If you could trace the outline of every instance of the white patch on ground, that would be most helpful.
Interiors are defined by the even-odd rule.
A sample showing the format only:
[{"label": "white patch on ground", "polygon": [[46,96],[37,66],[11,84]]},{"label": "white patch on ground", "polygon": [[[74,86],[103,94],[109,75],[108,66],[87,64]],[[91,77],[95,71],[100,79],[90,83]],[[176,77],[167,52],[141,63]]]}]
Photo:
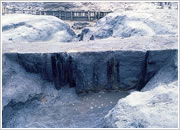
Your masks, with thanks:
[{"label": "white patch on ground", "polygon": [[8,14],[10,15],[6,15],[2,16],[2,37],[3,43],[9,42],[12,43],[17,42],[15,43],[26,42],[32,42],[43,41],[62,42],[68,42],[72,40],[75,36],[75,34],[72,30],[69,25],[65,23],[61,20],[53,16],[32,15],[25,14]]}]

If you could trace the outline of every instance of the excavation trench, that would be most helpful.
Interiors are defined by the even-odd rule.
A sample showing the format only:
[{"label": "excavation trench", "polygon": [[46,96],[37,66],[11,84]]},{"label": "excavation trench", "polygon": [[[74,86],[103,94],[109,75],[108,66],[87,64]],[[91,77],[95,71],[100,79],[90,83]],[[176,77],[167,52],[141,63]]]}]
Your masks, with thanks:
[{"label": "excavation trench", "polygon": [[[3,108],[3,127],[80,127],[104,127],[104,116],[112,109],[119,99],[125,97],[130,93],[127,90],[135,89],[140,91],[152,77],[165,65],[177,55],[177,49],[171,49],[167,50],[158,50],[136,51],[126,51],[122,50],[116,51],[81,52],[73,53],[62,52],[56,53],[4,53],[3,55],[10,60],[20,65],[26,72],[31,73],[39,74],[42,79],[50,84],[42,89],[47,89],[44,93],[38,94],[24,102],[16,102],[12,100]],[[48,87],[52,87],[50,91]]]},{"label": "excavation trench", "polygon": [[64,52],[60,53],[14,53],[6,53],[5,55],[19,64],[28,72],[40,74],[43,79],[54,83],[55,88],[58,90],[63,86],[68,85],[75,88],[77,94],[84,93],[91,91],[97,92],[101,90],[125,90],[134,89],[141,90],[152,77],[165,65],[176,55],[177,51],[175,48],[170,50],[164,50],[142,51],[110,51],[94,52],[72,53],[68,53]]}]

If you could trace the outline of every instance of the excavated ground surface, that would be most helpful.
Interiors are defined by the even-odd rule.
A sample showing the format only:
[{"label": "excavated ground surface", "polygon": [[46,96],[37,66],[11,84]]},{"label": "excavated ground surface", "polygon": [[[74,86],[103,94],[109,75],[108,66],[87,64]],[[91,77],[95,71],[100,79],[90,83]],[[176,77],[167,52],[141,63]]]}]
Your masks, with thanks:
[{"label": "excavated ground surface", "polygon": [[[119,91],[122,89],[132,89],[134,88],[139,89],[143,88],[148,81],[165,65],[177,55],[177,37],[169,37],[159,36],[157,37],[141,37],[122,39],[118,38],[114,39],[99,40],[91,41],[86,43],[82,42],[76,43],[29,43],[19,44],[17,43],[12,45],[8,43],[3,43],[3,60],[7,59],[19,65],[28,73],[34,73],[41,76],[43,80],[50,81],[51,85],[47,85],[46,90],[53,93],[49,95],[56,93],[56,96],[47,96],[45,93],[36,94],[35,96],[28,99],[24,102],[13,102],[13,98],[3,109],[3,127],[104,127],[104,117],[110,109],[112,109],[119,99],[128,95],[128,91]],[[94,92],[101,91],[98,93],[93,93],[83,96],[77,96],[76,93],[88,93],[92,91]],[[4,81],[3,92],[8,86],[8,80]],[[109,93],[102,91],[106,90],[114,90],[118,90],[118,91]],[[75,88],[67,88],[62,86],[67,85]],[[4,64],[2,69],[6,70],[6,65]],[[53,90],[47,89],[50,86]],[[5,79],[9,78],[7,74]],[[17,81],[17,86],[20,81]],[[41,85],[41,89],[44,89]],[[19,73],[15,71],[14,73]]]},{"label": "excavated ground surface", "polygon": [[58,96],[53,98],[46,96],[42,98],[42,96],[38,98],[29,100],[25,103],[21,103],[13,105],[8,105],[5,109],[3,113],[3,127],[24,128],[100,128],[104,127],[104,117],[115,105],[119,99],[124,97],[128,95],[128,92],[107,92],[93,93],[77,96],[73,88],[63,88],[58,92]]}]

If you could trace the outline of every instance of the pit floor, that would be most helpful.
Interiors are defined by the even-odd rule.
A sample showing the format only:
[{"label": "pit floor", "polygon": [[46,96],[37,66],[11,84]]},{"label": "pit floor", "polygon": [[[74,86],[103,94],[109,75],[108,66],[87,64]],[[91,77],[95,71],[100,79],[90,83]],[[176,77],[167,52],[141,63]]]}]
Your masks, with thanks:
[{"label": "pit floor", "polygon": [[52,96],[52,94],[48,95],[45,95],[38,99],[30,101],[20,106],[17,106],[13,108],[13,116],[9,119],[11,120],[6,121],[6,127],[23,128],[103,128],[104,126],[104,116],[113,108],[120,98],[127,96],[130,93],[126,91],[112,92],[105,92],[91,93],[83,95],[77,96],[74,88],[67,88],[65,87]]}]

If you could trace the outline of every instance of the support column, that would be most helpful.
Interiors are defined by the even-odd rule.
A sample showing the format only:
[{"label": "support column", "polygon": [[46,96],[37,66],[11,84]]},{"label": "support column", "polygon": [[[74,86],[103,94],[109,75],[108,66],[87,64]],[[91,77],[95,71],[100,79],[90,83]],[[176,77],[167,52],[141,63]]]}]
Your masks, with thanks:
[{"label": "support column", "polygon": [[71,22],[73,19],[72,14],[72,10],[71,13]]},{"label": "support column", "polygon": [[90,12],[88,10],[88,21],[90,21]]},{"label": "support column", "polygon": [[61,19],[61,11],[59,11],[59,19]]},{"label": "support column", "polygon": [[67,20],[66,11],[65,12],[65,20]]}]

